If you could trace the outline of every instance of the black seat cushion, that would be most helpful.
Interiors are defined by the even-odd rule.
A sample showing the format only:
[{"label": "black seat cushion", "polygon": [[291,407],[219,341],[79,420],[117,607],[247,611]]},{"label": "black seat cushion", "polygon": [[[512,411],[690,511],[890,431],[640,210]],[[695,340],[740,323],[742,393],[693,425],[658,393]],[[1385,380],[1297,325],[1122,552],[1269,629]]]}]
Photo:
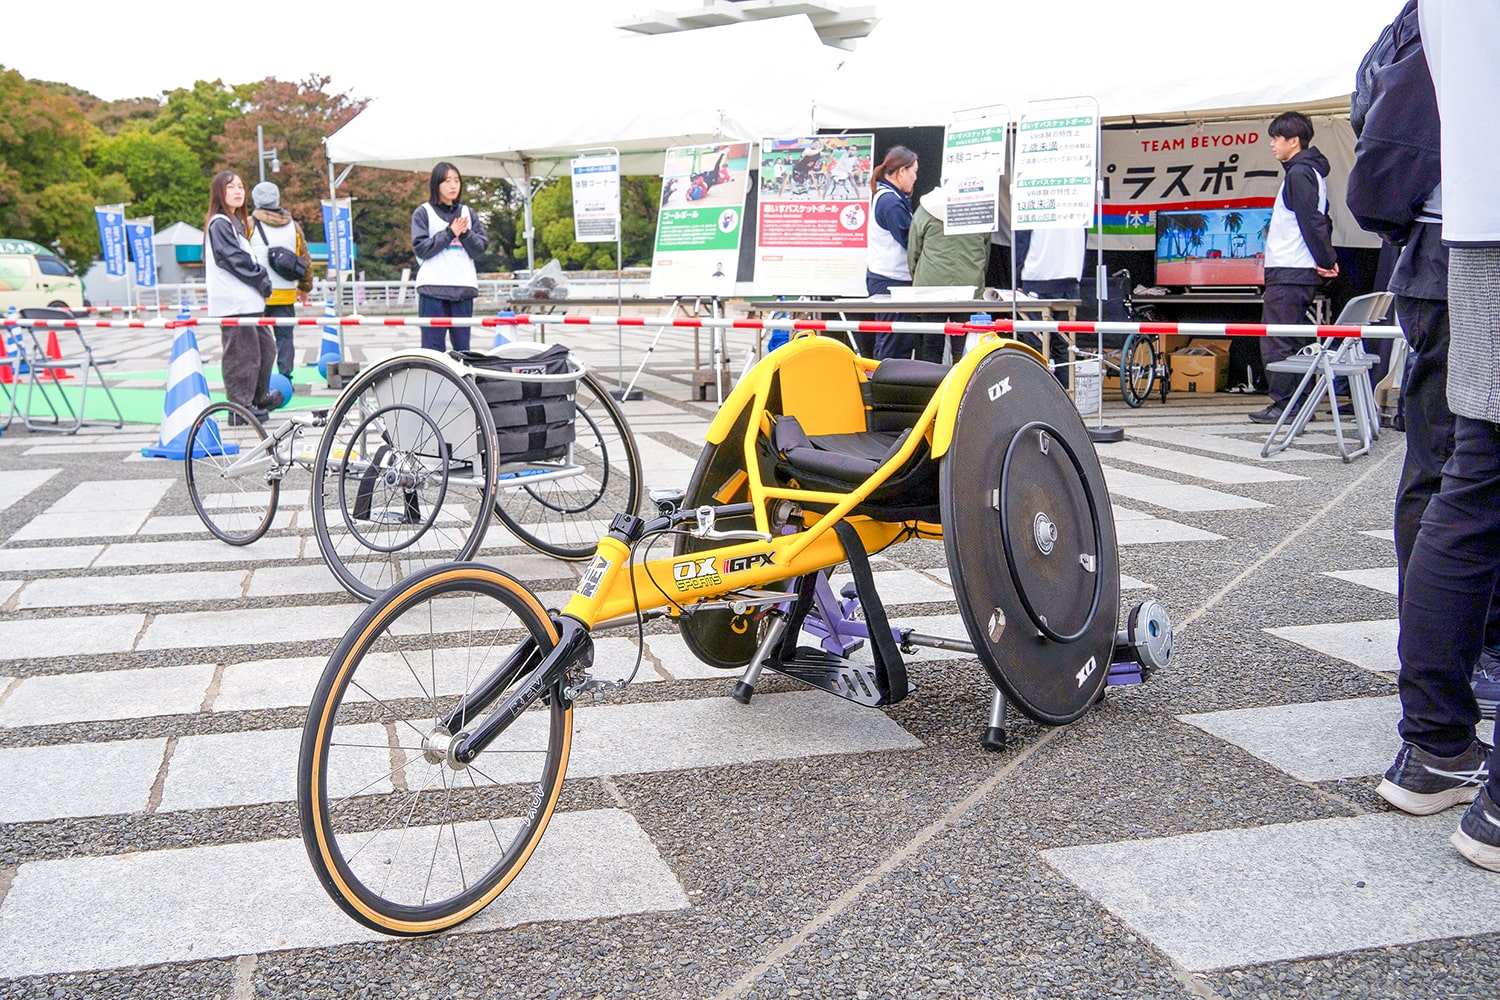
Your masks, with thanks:
[{"label": "black seat cushion", "polygon": [[887,359],[880,362],[864,386],[866,399],[870,407],[867,417],[868,431],[891,431],[911,427],[928,404],[936,388],[950,370],[941,364],[905,359]]},{"label": "black seat cushion", "polygon": [[[846,493],[862,484],[904,445],[912,432],[909,427],[898,432],[879,431],[807,436],[793,416],[782,416],[772,430],[772,444],[778,456],[777,477],[784,485],[795,481],[801,488]],[[939,520],[937,465],[930,459],[925,441],[912,456],[853,511],[884,520]],[[816,509],[828,505],[808,504]]]}]

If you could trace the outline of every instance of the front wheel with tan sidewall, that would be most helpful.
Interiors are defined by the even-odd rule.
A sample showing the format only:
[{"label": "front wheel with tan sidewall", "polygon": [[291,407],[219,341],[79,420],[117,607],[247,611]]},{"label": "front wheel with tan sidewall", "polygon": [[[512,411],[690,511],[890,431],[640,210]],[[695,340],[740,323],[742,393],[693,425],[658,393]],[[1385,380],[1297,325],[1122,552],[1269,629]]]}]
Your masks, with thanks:
[{"label": "front wheel with tan sidewall", "polygon": [[473,916],[500,895],[528,860],[545,831],[561,791],[570,745],[572,711],[558,681],[467,764],[455,753],[459,736],[528,682],[558,636],[539,602],[522,584],[492,567],[456,562],[434,567],[404,579],[366,609],[333,653],[315,692],[302,738],[298,770],[298,804],[302,838],[316,874],[328,894],[349,916],[368,927],[391,935],[420,935],[448,929]]}]

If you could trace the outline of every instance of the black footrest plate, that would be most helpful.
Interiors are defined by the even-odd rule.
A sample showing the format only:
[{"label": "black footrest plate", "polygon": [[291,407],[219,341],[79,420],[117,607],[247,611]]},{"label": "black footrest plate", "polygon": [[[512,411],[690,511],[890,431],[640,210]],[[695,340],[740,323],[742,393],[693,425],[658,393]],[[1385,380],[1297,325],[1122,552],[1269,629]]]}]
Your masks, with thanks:
[{"label": "black footrest plate", "polygon": [[873,666],[857,663],[835,656],[815,647],[799,646],[794,659],[788,662],[766,661],[766,666],[810,686],[821,689],[845,699],[867,707],[876,707],[886,703],[881,696],[876,683],[876,671]]}]

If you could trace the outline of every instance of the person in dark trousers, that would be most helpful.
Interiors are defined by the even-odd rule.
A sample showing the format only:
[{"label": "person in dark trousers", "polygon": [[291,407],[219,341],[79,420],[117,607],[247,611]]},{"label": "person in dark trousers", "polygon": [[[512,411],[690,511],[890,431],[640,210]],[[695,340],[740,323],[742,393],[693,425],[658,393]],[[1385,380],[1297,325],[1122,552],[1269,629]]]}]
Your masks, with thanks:
[{"label": "person in dark trousers", "polygon": [[[212,179],[205,229],[205,272],[208,309],[211,317],[260,318],[273,287],[266,269],[257,262],[251,251],[245,183],[233,170],[222,170]],[[275,339],[269,327],[228,324],[221,326],[222,375],[226,398],[248,408],[259,419],[266,420],[268,410],[281,406],[284,401],[281,392],[269,389],[269,379],[276,360]]]},{"label": "person in dark trousers", "polygon": [[[1266,240],[1263,324],[1306,324],[1305,315],[1324,279],[1336,277],[1339,269],[1332,244],[1326,180],[1330,168],[1327,158],[1310,143],[1314,133],[1310,119],[1298,112],[1285,112],[1271,121],[1268,130],[1273,155],[1284,165],[1284,179],[1273,204],[1273,212]],[[1271,401],[1267,407],[1248,415],[1253,423],[1272,424],[1279,419],[1299,381],[1297,374],[1266,372]],[[1262,342],[1262,357],[1267,365],[1290,356],[1308,342],[1299,338],[1269,337]]]},{"label": "person in dark trousers", "polygon": [[1418,8],[1421,38],[1441,118],[1442,239],[1449,252],[1448,299],[1450,326],[1447,396],[1454,418],[1454,449],[1444,466],[1441,487],[1426,506],[1402,584],[1398,687],[1402,708],[1400,751],[1379,786],[1380,795],[1407,812],[1426,814],[1469,803],[1450,841],[1461,855],[1477,866],[1500,872],[1500,751],[1478,740],[1479,711],[1469,677],[1481,652],[1493,594],[1500,579],[1500,201],[1493,196],[1493,164],[1500,155],[1500,110],[1493,97],[1500,89],[1500,64],[1493,57],[1493,44],[1500,35],[1500,5],[1454,0],[1422,0]]},{"label": "person in dark trousers", "polygon": [[[477,272],[474,261],[487,249],[488,239],[481,221],[473,210],[462,204],[462,178],[456,167],[446,161],[437,163],[430,176],[429,200],[419,205],[412,215],[411,236],[414,253],[421,262],[417,273],[418,315],[422,317],[471,317],[478,288]],[[421,347],[441,352],[450,338],[454,350],[468,351],[471,340],[468,327],[422,327]]]},{"label": "person in dark trousers", "polygon": [[[911,275],[907,254],[909,231],[913,213],[911,195],[918,173],[917,155],[907,148],[897,145],[888,150],[880,164],[874,169],[871,180],[870,222],[868,229],[866,286],[869,296],[887,294],[892,286],[910,285]],[[913,335],[902,333],[854,334],[860,355],[876,359],[910,357],[913,349]],[[875,313],[875,321],[901,321],[901,313]]]},{"label": "person in dark trousers", "polygon": [[[943,187],[936,187],[923,196],[913,217],[908,235],[907,257],[913,286],[950,286],[971,288],[970,294],[977,294],[984,281],[990,242],[990,233],[947,234],[945,230],[946,196]],[[944,360],[944,348],[949,347],[952,361],[957,361],[963,354],[965,334],[947,335],[927,334],[916,335],[916,355],[918,360],[940,363]],[[957,316],[954,321],[963,322],[968,316]]]},{"label": "person in dark trousers", "polygon": [[[1448,251],[1442,244],[1440,126],[1436,98],[1420,38],[1416,0],[1411,0],[1362,62],[1351,104],[1351,123],[1357,135],[1356,156],[1349,178],[1346,203],[1361,227],[1402,248],[1387,288],[1396,295],[1397,315],[1409,346],[1400,395],[1407,449],[1396,497],[1394,525],[1398,573],[1398,608],[1404,577],[1425,509],[1441,483],[1443,466],[1453,452],[1455,418],[1447,399],[1449,338]],[[1482,715],[1494,716],[1500,697],[1500,606],[1493,597],[1483,648],[1470,680]]]},{"label": "person in dark trousers", "polygon": [[[261,181],[250,190],[253,204],[251,241],[252,252],[267,271],[273,290],[266,300],[265,315],[271,317],[294,317],[297,303],[305,304],[313,282],[311,260],[302,228],[280,205],[278,186],[271,182]],[[295,364],[294,325],[274,326],[277,370],[284,376],[291,378]],[[303,264],[304,272],[300,279],[286,278],[269,265],[269,253],[272,246],[280,247],[295,254]]]}]

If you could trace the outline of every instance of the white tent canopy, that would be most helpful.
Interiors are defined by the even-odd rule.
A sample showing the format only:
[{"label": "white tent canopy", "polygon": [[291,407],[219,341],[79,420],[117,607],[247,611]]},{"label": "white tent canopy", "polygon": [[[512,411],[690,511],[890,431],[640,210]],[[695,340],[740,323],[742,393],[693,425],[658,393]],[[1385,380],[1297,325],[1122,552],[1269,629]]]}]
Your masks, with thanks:
[{"label": "white tent canopy", "polygon": [[805,134],[812,126],[812,97],[817,85],[847,53],[824,46],[807,18],[801,15],[661,36],[620,36],[593,47],[566,50],[566,68],[540,90],[514,100],[494,97],[498,74],[489,69],[483,79],[455,79],[451,73],[435,77],[400,97],[378,99],[326,141],[332,162],[427,172],[437,160],[448,159],[467,175],[519,178],[563,171],[580,149],[612,146],[620,150],[625,174],[655,174],[661,170],[665,148],[729,138],[757,140],[764,136]]},{"label": "white tent canopy", "polygon": [[1106,120],[1221,117],[1309,106],[1347,109],[1357,64],[1383,28],[1400,11],[1402,0],[1262,0],[1248,7],[1180,0],[1130,4],[1112,0],[1064,0],[1050,4],[1002,0],[983,6],[963,0],[925,0],[920,4],[882,4],[880,22],[818,94],[816,117],[820,128],[944,125],[958,110],[1003,103],[1017,117],[1029,101],[1080,95],[1096,96]]}]

